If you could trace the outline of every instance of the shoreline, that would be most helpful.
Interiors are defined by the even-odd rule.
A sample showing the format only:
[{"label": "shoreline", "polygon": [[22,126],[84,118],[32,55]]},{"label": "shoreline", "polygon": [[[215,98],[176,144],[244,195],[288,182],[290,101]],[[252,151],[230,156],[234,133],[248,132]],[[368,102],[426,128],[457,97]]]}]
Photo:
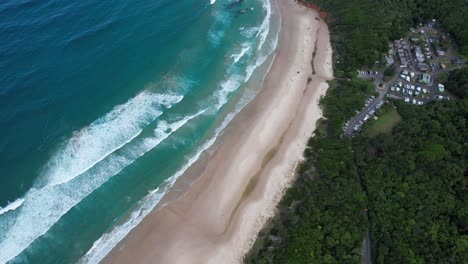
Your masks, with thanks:
[{"label": "shoreline", "polygon": [[[239,263],[252,244],[261,228],[268,218],[272,216],[284,190],[294,178],[294,169],[300,160],[307,141],[315,129],[315,123],[322,116],[318,105],[320,97],[324,95],[328,86],[325,82],[332,78],[331,51],[328,28],[317,13],[290,0],[291,1],[277,1],[281,18],[281,27],[278,46],[273,63],[268,71],[261,90],[257,95],[234,119],[226,131],[221,144],[207,157],[204,165],[198,165],[180,178],[168,194],[176,193],[180,186],[192,186],[182,195],[178,194],[177,199],[164,198],[172,202],[150,214],[115,247],[103,261],[105,263],[126,263],[130,262],[145,263],[157,261],[159,263]],[[197,180],[187,183],[196,176]]]}]

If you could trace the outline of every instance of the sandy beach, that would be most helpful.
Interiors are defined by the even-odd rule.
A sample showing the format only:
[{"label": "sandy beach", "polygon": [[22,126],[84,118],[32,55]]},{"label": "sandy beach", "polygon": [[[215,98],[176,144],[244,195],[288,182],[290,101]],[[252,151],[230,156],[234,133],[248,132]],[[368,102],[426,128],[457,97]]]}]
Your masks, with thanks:
[{"label": "sandy beach", "polygon": [[[327,26],[314,11],[298,5],[292,0],[279,0],[278,4],[281,16],[281,29],[278,47],[275,59],[258,95],[233,121],[223,138],[223,142],[210,155],[203,166],[189,172],[197,174],[191,178],[197,179],[185,193],[148,216],[104,259],[105,263],[240,263],[244,255],[249,249],[263,224],[271,216],[285,189],[293,179],[295,167],[300,160],[307,140],[313,133],[316,122],[321,116],[321,111],[318,105],[320,97],[324,95],[328,86],[325,82],[332,78],[331,51]],[[174,190],[179,185],[186,187],[191,175],[184,176],[175,183]]]}]

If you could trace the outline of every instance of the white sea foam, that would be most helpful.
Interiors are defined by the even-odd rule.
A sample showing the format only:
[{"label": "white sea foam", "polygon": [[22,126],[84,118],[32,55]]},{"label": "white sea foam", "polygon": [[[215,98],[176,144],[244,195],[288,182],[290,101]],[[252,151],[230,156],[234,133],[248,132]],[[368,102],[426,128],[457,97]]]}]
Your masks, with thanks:
[{"label": "white sea foam", "polygon": [[235,64],[236,63],[250,50],[250,48],[249,44],[245,43],[242,46],[242,50],[237,54],[235,54],[231,55],[231,58],[233,58]]},{"label": "white sea foam", "polygon": [[[122,151],[121,155],[116,152],[109,154],[93,167],[87,171],[62,184],[51,184],[39,189],[32,189],[25,195],[23,204],[18,209],[14,223],[10,225],[11,221],[0,216],[0,232],[3,238],[0,242],[0,263],[7,262],[19,254],[35,240],[47,232],[59,219],[88,195],[111,178],[116,175],[140,157],[155,147],[171,134],[184,125],[196,116],[203,114],[204,110],[193,116],[190,116],[173,124],[169,125],[163,122],[156,128],[154,137],[151,141],[139,140],[130,146],[123,146],[129,151]],[[173,100],[168,97],[165,97],[160,103],[170,108],[171,102],[179,102],[181,98]],[[145,107],[144,103],[143,105],[132,105],[135,107]]]},{"label": "white sea foam", "polygon": [[278,37],[277,35],[273,41],[272,41],[270,50],[268,51],[266,55],[260,55],[255,64],[247,66],[246,70],[246,74],[245,81],[243,82],[247,82],[251,77],[255,70],[259,67],[264,64],[268,57],[273,53],[277,46],[278,41]]},{"label": "white sea foam", "polygon": [[47,232],[62,216],[94,190],[104,183],[111,177],[119,172],[132,161],[124,157],[111,154],[112,157],[100,163],[94,168],[87,172],[77,177],[72,181],[66,184],[47,186],[41,189],[31,189],[25,196],[25,200],[23,204],[16,212],[16,218],[14,224],[9,227],[7,219],[0,218],[0,233],[4,234],[6,238],[0,242],[0,263],[4,263],[12,259],[20,253],[36,239]]},{"label": "white sea foam", "polygon": [[164,140],[168,138],[171,134],[179,129],[185,125],[191,120],[205,113],[207,110],[205,109],[193,115],[184,118],[171,124],[165,121],[160,121],[154,131],[154,137],[145,138],[139,145],[131,147],[130,150],[131,156],[138,157],[143,156],[145,153],[154,148],[158,145]]},{"label": "white sea foam", "polygon": [[[246,71],[246,75],[245,82],[247,82],[251,77],[255,70],[262,65],[263,65],[269,56],[276,50],[279,38],[279,32],[278,32],[267,46],[269,47],[265,53],[264,55],[263,49],[260,53],[259,58],[257,59],[255,64],[247,66]],[[262,48],[264,44],[269,33],[269,23],[268,25],[268,30],[266,31],[265,40],[262,36],[261,40],[261,44],[258,46]],[[268,5],[267,7],[269,11],[269,15],[267,16],[268,18],[271,14],[271,6]],[[256,34],[262,34],[263,37],[263,35],[262,30],[261,30]],[[263,29],[263,25],[262,23],[262,27]]]},{"label": "white sea foam", "polygon": [[217,0],[210,0],[210,4],[213,5],[216,1]]},{"label": "white sea foam", "polygon": [[260,42],[258,48],[259,51],[262,48],[265,41],[269,33],[270,25],[270,20],[272,12],[270,0],[263,0],[263,7],[266,11],[266,15],[260,27],[260,29],[257,33],[256,38],[260,37]]},{"label": "white sea foam", "polygon": [[[243,30],[242,32],[248,32],[251,34],[257,32],[256,38],[260,36],[260,41],[257,50],[259,51],[259,55],[255,63],[255,64],[247,66],[244,76],[234,74],[225,81],[220,84],[222,89],[217,91],[215,94],[219,102],[215,105],[217,111],[218,110],[227,103],[230,94],[237,89],[244,83],[248,82],[256,69],[264,64],[267,59],[276,49],[278,41],[278,33],[274,38],[267,49],[262,49],[270,32],[270,21],[272,13],[272,8],[269,0],[263,0],[263,7],[267,12],[260,28],[251,28],[247,30]],[[247,46],[249,44],[244,44],[243,49],[240,53],[232,56],[236,64],[248,51]]]},{"label": "white sea foam", "polygon": [[104,257],[116,246],[118,242],[122,240],[129,232],[131,230],[141,222],[146,215],[152,211],[162,198],[164,196],[164,192],[160,192],[159,188],[153,191],[152,191],[137,204],[138,209],[132,212],[130,216],[128,221],[120,225],[116,226],[109,232],[104,234],[96,241],[94,243],[91,249],[82,258],[78,263],[97,263],[101,262]]},{"label": "white sea foam", "polygon": [[39,187],[46,185],[55,185],[67,182],[91,168],[110,154],[127,144],[138,136],[144,130],[142,129],[162,114],[161,106],[169,107],[181,101],[184,96],[176,95],[164,95],[147,92],[143,92],[124,104],[116,107],[110,112],[79,131],[75,132],[63,148],[59,149],[47,164],[42,174],[39,179]]},{"label": "white sea foam", "polygon": [[1,215],[9,211],[15,210],[23,204],[24,200],[23,198],[19,198],[13,202],[9,203],[6,207],[2,208],[0,206],[0,215]]},{"label": "white sea foam", "polygon": [[240,30],[241,30],[240,34],[246,38],[251,38],[256,35],[257,35],[260,29],[259,27],[254,27],[246,29],[243,27],[241,27]]},{"label": "white sea foam", "polygon": [[101,262],[114,247],[123,239],[156,207],[167,192],[174,184],[178,178],[184,174],[200,157],[205,151],[212,147],[222,132],[232,120],[253,97],[252,95],[251,98],[246,98],[239,103],[235,110],[227,115],[221,124],[215,131],[214,136],[197,149],[196,153],[184,164],[184,166],[171,177],[166,180],[159,188],[151,192],[138,203],[137,209],[132,212],[128,220],[124,223],[116,226],[109,232],[104,234],[95,242],[90,250],[84,255],[80,261],[80,263],[93,264]]},{"label": "white sea foam", "polygon": [[232,75],[226,80],[220,84],[221,88],[221,89],[216,91],[215,94],[215,98],[216,96],[218,102],[214,105],[216,111],[226,104],[229,99],[229,95],[236,90],[242,85],[243,81],[243,76],[239,75]]},{"label": "white sea foam", "polygon": [[249,65],[246,69],[246,76],[244,82],[247,82],[251,77],[255,70],[259,67],[265,62],[268,57],[268,55],[264,55],[266,56],[261,56],[256,62],[254,65]]}]

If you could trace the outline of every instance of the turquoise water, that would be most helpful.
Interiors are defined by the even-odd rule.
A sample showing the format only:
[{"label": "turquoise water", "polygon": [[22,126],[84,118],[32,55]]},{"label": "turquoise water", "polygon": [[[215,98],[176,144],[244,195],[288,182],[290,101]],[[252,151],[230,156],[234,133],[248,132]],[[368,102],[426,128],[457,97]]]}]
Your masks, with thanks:
[{"label": "turquoise water", "polygon": [[124,1],[5,0],[0,3],[0,165],[0,262],[25,263],[97,263],[153,209],[178,177],[212,146],[238,111],[253,98],[273,57],[276,46],[279,21],[275,5],[267,0],[146,0]]}]

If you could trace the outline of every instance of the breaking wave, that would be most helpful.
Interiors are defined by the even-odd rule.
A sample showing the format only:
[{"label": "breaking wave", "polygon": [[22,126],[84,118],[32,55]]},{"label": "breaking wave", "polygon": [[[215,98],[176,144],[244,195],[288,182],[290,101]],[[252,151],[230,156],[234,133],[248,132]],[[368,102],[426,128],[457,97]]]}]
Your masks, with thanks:
[{"label": "breaking wave", "polygon": [[240,62],[239,61],[250,49],[250,47],[248,43],[244,43],[242,46],[242,50],[237,54],[230,55],[232,56],[231,57],[234,61],[234,63]]},{"label": "breaking wave", "polygon": [[10,211],[14,210],[18,208],[23,204],[24,200],[23,198],[19,198],[13,202],[9,203],[6,207],[2,208],[0,206],[0,215],[1,215]]},{"label": "breaking wave", "polygon": [[269,33],[270,29],[270,22],[272,11],[270,0],[262,0],[263,2],[263,7],[266,12],[266,15],[261,25],[259,30],[256,35],[256,38],[260,37],[260,43],[258,47],[258,50],[260,50],[265,42]]},{"label": "breaking wave", "polygon": [[77,176],[85,172],[112,153],[121,148],[137,137],[144,130],[142,129],[152,122],[162,114],[161,106],[168,108],[184,99],[182,95],[174,95],[156,94],[148,92],[143,92],[124,104],[116,107],[110,112],[92,123],[88,126],[74,133],[72,138],[69,139],[63,148],[59,149],[47,163],[39,181],[39,186],[63,184],[71,180]]},{"label": "breaking wave", "polygon": [[[69,140],[65,148],[52,158],[54,166],[50,167],[54,177],[46,177],[47,181],[45,185],[40,188],[33,188],[27,192],[20,207],[16,207],[14,224],[7,218],[0,218],[0,263],[6,262],[19,254],[36,239],[47,232],[59,219],[88,195],[148,151],[155,147],[171,133],[177,130],[181,124],[177,123],[172,131],[165,133],[156,133],[150,144],[142,139],[136,146],[124,146],[139,135],[144,126],[155,120],[162,112],[161,106],[169,108],[182,100],[182,96],[154,94],[147,92],[143,92],[125,104],[117,107],[108,114],[94,122],[77,137],[76,135]],[[85,139],[95,142],[102,140],[106,143],[92,143],[84,142]],[[86,150],[82,146],[87,146],[95,149]],[[60,160],[64,163],[63,168],[58,165]],[[71,172],[70,176],[66,174],[67,170]],[[75,168],[73,162],[79,163]],[[87,152],[91,158],[86,157]]]}]

